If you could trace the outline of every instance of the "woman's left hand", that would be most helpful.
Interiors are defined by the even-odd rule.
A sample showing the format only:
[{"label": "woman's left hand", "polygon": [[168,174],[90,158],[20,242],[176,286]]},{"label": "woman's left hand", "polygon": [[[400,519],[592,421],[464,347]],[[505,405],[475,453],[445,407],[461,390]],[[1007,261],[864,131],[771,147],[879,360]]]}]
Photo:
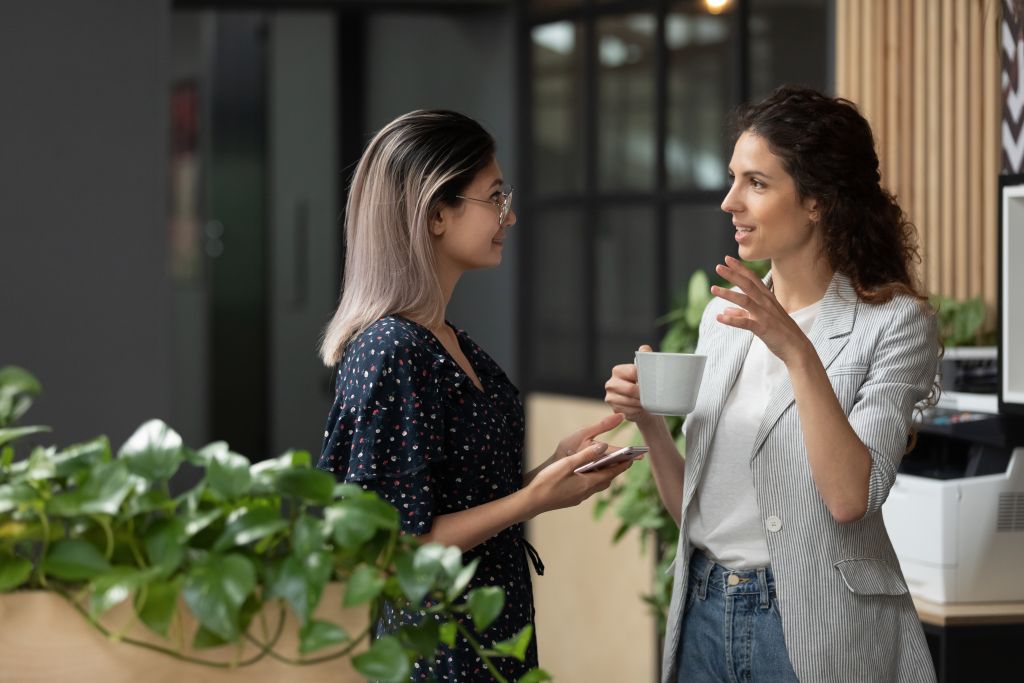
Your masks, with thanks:
[{"label": "woman's left hand", "polygon": [[747,330],[758,336],[771,352],[787,364],[794,360],[810,346],[810,341],[760,278],[739,260],[727,255],[724,264],[716,265],[716,273],[738,287],[741,291],[712,286],[711,291],[714,295],[735,304],[737,308],[727,308],[716,316],[718,322],[734,327]]},{"label": "woman's left hand", "polygon": [[523,479],[524,487],[530,484],[537,475],[549,466],[566,457],[602,442],[595,441],[595,437],[618,426],[623,420],[623,415],[616,413],[612,413],[593,424],[578,430],[560,440],[553,454],[543,463],[524,474]]}]

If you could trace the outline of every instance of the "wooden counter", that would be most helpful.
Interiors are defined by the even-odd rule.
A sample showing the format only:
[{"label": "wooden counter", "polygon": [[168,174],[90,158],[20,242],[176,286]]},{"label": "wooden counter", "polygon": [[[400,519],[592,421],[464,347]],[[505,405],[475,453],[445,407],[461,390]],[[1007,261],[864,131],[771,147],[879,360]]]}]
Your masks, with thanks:
[{"label": "wooden counter", "polygon": [[945,604],[928,601],[915,596],[913,600],[920,619],[924,623],[942,627],[1000,625],[1024,624],[1024,602],[949,603]]}]

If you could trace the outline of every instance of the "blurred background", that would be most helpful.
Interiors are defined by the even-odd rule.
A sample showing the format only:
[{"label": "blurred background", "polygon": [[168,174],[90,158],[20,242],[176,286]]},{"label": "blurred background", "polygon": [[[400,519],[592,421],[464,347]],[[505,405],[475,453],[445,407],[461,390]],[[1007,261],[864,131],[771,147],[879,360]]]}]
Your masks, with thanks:
[{"label": "blurred background", "polygon": [[146,416],[163,415],[193,445],[219,437],[256,460],[293,446],[318,451],[330,396],[330,373],[316,361],[317,338],[337,301],[343,258],[341,226],[347,182],[368,138],[391,118],[415,108],[449,107],[477,118],[495,135],[505,175],[515,186],[519,222],[501,269],[471,274],[457,291],[449,317],[476,337],[524,390],[598,397],[609,367],[658,335],[658,320],[695,267],[709,267],[733,248],[728,216],[718,209],[726,182],[728,112],[741,101],[760,98],[781,82],[796,82],[834,91],[834,7],[831,0],[630,1],[258,2],[49,0],[5,4],[0,15],[4,59],[3,148],[4,360],[37,372],[46,390],[35,416],[59,426],[58,436],[72,441],[103,431],[118,443]]},{"label": "blurred background", "polygon": [[[221,438],[255,461],[294,447],[318,453],[331,397],[331,372],[316,359],[317,338],[336,305],[343,266],[342,220],[348,180],[369,136],[395,116],[416,108],[454,108],[479,120],[493,133],[519,218],[499,269],[467,275],[448,312],[503,366],[527,397],[531,418],[529,459],[542,458],[557,438],[598,413],[609,368],[664,334],[663,317],[696,269],[708,270],[734,248],[729,217],[718,208],[727,184],[729,111],[743,101],[760,99],[781,83],[800,83],[857,100],[875,127],[885,180],[922,232],[922,273],[931,292],[984,301],[989,330],[994,325],[996,294],[996,189],[999,173],[1019,172],[1022,152],[1017,59],[1022,41],[1016,3],[1006,0],[532,0],[365,1],[21,0],[0,6],[0,365],[19,364],[37,375],[45,388],[31,421],[55,426],[54,440],[66,444],[105,432],[118,445],[147,417],[164,417],[194,447]],[[587,509],[530,530],[553,575],[537,581],[542,665],[563,680],[652,680],[658,636],[638,596],[650,588],[650,562],[630,543],[610,547],[611,526],[593,525]]]}]

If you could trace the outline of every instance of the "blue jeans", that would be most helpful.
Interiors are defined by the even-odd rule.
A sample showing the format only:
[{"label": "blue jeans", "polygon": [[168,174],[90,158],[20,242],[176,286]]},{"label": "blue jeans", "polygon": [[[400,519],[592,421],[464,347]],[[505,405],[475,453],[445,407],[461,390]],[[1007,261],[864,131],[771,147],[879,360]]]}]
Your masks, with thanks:
[{"label": "blue jeans", "polygon": [[691,557],[679,651],[678,683],[700,683],[717,681],[733,683],[780,682],[798,681],[787,655],[775,592],[775,582],[769,567],[747,570],[731,570],[715,563],[697,549]]}]

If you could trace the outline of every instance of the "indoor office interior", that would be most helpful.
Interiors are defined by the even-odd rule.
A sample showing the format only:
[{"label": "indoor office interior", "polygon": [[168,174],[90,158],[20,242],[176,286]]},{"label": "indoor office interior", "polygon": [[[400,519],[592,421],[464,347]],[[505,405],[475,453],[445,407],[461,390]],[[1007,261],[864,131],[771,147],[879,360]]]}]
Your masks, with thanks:
[{"label": "indoor office interior", "polygon": [[[1,167],[0,192],[0,365],[25,367],[43,384],[30,421],[53,426],[49,442],[72,444],[104,433],[119,445],[147,418],[162,418],[193,448],[221,439],[255,463],[295,448],[319,455],[335,376],[317,357],[319,337],[337,305],[344,264],[343,219],[348,186],[366,143],[386,123],[411,109],[452,109],[472,116],[493,134],[516,214],[500,267],[466,274],[449,305],[448,319],[474,337],[519,387],[528,414],[524,467],[542,463],[564,431],[605,415],[604,381],[644,343],[658,348],[668,334],[696,334],[683,323],[695,272],[708,273],[736,248],[730,216],[719,207],[729,186],[730,115],[740,103],[760,100],[784,83],[802,84],[855,101],[875,132],[882,177],[920,232],[922,283],[941,305],[945,350],[938,407],[919,416],[919,437],[883,510],[941,682],[1020,680],[1024,671],[1024,344],[1024,108],[1024,8],[1019,0],[151,0],[6,1],[0,9]],[[635,487],[537,520],[526,531],[548,570],[534,581],[541,666],[557,681],[612,683],[658,681],[661,639],[655,605],[665,598],[666,531],[648,505],[652,494]],[[635,436],[625,430],[610,438],[624,445]]]}]

